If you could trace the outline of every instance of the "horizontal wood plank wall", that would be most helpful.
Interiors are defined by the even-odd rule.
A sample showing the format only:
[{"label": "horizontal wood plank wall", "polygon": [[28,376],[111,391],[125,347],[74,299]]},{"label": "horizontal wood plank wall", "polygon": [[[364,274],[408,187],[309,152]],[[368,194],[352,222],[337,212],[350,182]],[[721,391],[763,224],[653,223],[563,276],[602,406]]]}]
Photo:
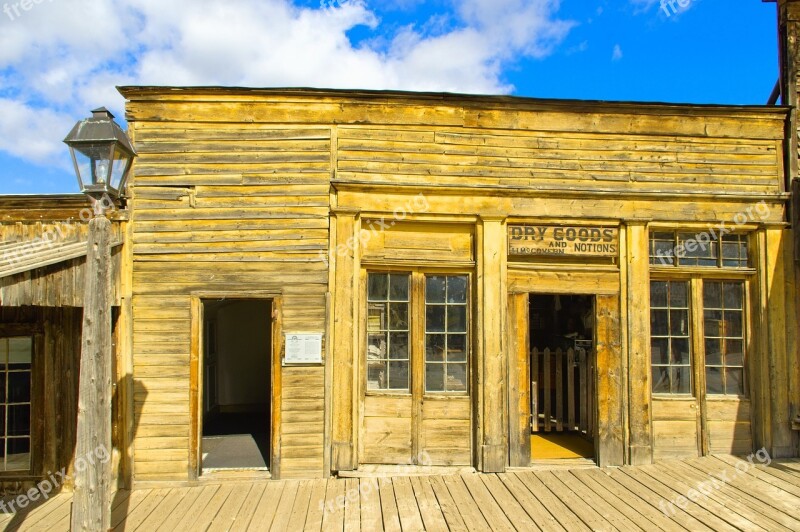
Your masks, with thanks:
[{"label": "horizontal wood plank wall", "polygon": [[652,416],[653,460],[678,459],[694,457],[699,456],[699,425],[697,400],[693,397],[679,399],[673,398],[662,398],[652,397]]},{"label": "horizontal wood plank wall", "polygon": [[[60,306],[79,307],[83,305],[85,274],[85,257],[79,257],[6,277],[0,278],[0,304],[7,306],[41,306],[56,307]],[[0,244],[11,242],[21,242],[39,243],[52,242],[54,246],[61,243],[86,241],[88,233],[88,224],[65,217],[65,221],[49,222],[32,221],[0,222]],[[121,249],[118,245],[112,251],[112,287],[114,304],[118,305],[120,300],[119,289],[119,274],[121,262]],[[26,252],[34,251],[30,248],[22,248],[9,259],[13,262],[26,260]],[[115,222],[113,226],[117,240],[121,240],[119,224]],[[0,260],[4,254],[0,249]]]},{"label": "horizontal wood plank wall", "polygon": [[[325,296],[328,280],[326,259],[329,234],[330,128],[278,126],[239,123],[218,106],[209,106],[231,119],[231,123],[202,123],[194,120],[193,111],[180,116],[131,124],[139,153],[134,176],[133,259],[133,300],[135,416],[134,473],[136,481],[187,480],[190,415],[190,297],[193,292],[244,293],[255,291],[282,293],[284,332],[325,332]],[[280,477],[320,477],[323,473],[323,370],[321,366],[284,368],[282,377]]]},{"label": "horizontal wood plank wall", "polygon": [[753,444],[751,422],[751,402],[747,399],[732,398],[728,399],[706,398],[706,419],[710,453],[744,455],[754,451]]}]

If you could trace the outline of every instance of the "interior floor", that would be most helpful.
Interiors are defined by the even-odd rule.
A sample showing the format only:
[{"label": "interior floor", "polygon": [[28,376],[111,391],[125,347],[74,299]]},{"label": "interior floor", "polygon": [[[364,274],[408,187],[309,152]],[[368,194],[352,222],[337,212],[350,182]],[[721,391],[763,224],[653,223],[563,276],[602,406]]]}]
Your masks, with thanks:
[{"label": "interior floor", "polygon": [[269,461],[269,442],[268,415],[264,412],[249,412],[247,413],[220,413],[208,416],[205,421],[203,431],[202,461],[204,470],[213,469],[267,469]]},{"label": "interior floor", "polygon": [[577,432],[552,432],[550,433],[535,433],[531,435],[531,461],[543,460],[583,458],[590,459],[594,457],[594,445],[592,441],[587,439],[585,435]]}]

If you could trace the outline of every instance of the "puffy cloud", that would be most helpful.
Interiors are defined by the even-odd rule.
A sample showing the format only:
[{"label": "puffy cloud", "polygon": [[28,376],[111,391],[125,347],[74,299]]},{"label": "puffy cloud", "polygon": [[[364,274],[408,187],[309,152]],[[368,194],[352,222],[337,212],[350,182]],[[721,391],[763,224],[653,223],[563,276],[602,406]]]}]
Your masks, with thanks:
[{"label": "puffy cloud", "polygon": [[[312,8],[302,7],[288,0],[58,0],[33,0],[32,8],[12,17],[0,12],[0,150],[31,161],[47,161],[61,150],[60,137],[93,106],[106,105],[120,117],[124,102],[113,86],[129,84],[158,85],[300,86],[498,93],[508,93],[514,89],[503,80],[504,68],[521,56],[539,58],[547,56],[567,35],[573,23],[558,19],[559,0],[453,0],[453,12],[432,14],[418,26],[384,29],[378,15],[362,0],[339,0]],[[347,33],[358,26],[368,27],[376,37],[354,46]],[[418,0],[394,0],[394,7],[412,10]]]},{"label": "puffy cloud", "polygon": [[612,61],[618,61],[622,59],[623,57],[623,52],[620,45],[616,44],[613,49],[612,54]]}]

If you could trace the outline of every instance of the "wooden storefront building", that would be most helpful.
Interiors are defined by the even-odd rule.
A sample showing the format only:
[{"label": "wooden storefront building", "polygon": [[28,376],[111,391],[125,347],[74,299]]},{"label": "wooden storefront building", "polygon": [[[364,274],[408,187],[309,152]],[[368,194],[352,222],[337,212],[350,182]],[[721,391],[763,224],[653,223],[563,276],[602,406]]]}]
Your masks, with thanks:
[{"label": "wooden storefront building", "polygon": [[139,154],[130,186],[121,275],[130,289],[130,350],[118,353],[133,392],[123,409],[133,483],[234,478],[312,478],[388,465],[472,467],[493,473],[570,451],[606,467],[722,452],[745,454],[764,447],[775,457],[798,455],[798,436],[791,419],[799,404],[794,251],[788,220],[790,159],[785,132],[791,116],[788,108],[611,103],[390,92],[215,88],[124,87],[130,133]]}]

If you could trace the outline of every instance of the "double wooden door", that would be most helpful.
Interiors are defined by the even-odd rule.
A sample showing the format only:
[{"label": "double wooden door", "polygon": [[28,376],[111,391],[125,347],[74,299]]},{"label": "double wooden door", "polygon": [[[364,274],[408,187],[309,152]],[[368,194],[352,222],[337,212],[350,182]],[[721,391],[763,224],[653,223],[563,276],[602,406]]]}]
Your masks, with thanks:
[{"label": "double wooden door", "polygon": [[471,362],[470,305],[471,276],[465,274],[410,272],[365,272],[366,332],[362,371],[362,416],[360,444],[360,462],[367,464],[465,465],[471,464],[470,367]]}]

